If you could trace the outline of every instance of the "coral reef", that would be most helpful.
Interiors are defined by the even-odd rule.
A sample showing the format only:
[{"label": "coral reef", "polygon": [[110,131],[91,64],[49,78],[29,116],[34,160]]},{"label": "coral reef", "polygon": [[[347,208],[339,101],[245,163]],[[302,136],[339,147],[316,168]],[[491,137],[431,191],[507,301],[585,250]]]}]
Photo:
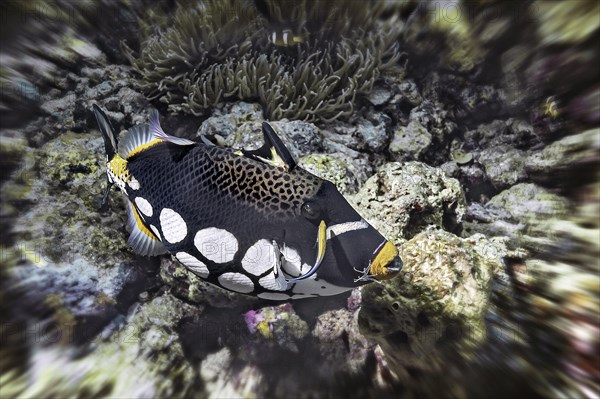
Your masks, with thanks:
[{"label": "coral reef", "polygon": [[[194,376],[192,365],[185,359],[181,345],[176,335],[176,325],[183,316],[194,311],[190,306],[170,296],[163,296],[132,310],[127,319],[127,325],[121,324],[113,327],[114,331],[105,331],[95,339],[93,351],[94,357],[83,356],[74,349],[56,347],[38,348],[32,360],[37,366],[28,373],[3,380],[3,394],[7,397],[31,397],[76,395],[83,394],[95,396],[127,396],[142,397],[192,393],[196,394],[202,386],[198,378]],[[85,347],[78,350],[85,351]]]},{"label": "coral reef", "polygon": [[349,199],[361,210],[364,217],[368,220],[380,231],[390,239],[397,243],[410,238],[429,225],[439,226],[451,231],[455,231],[459,229],[465,210],[465,202],[461,187],[457,180],[445,176],[440,170],[418,162],[409,162],[405,163],[389,163],[378,169],[377,173],[366,181],[357,194]]},{"label": "coral reef", "polygon": [[494,245],[481,235],[463,239],[442,230],[427,230],[415,236],[401,247],[401,254],[404,264],[402,277],[381,284],[368,286],[363,289],[363,300],[359,318],[359,325],[362,333],[378,342],[386,356],[390,369],[404,382],[410,384],[415,374],[438,374],[446,372],[446,364],[456,362],[456,358],[473,359],[478,348],[486,341],[485,316],[490,305],[489,289],[493,273],[502,269],[502,251],[489,251],[490,246]]},{"label": "coral reef", "polygon": [[249,330],[252,334],[256,334],[265,339],[270,340],[285,349],[295,352],[299,351],[297,342],[303,339],[308,333],[308,327],[306,323],[296,315],[291,304],[278,305],[280,306],[266,307],[256,310],[250,310],[244,314],[244,319]]},{"label": "coral reef", "polygon": [[[0,383],[3,397],[73,396],[328,397],[593,397],[598,395],[600,209],[598,164],[600,156],[597,67],[598,3],[592,0],[561,2],[369,2],[201,1],[161,2],[150,8],[145,0],[121,2],[4,2],[0,78],[0,231]],[[104,107],[118,132],[146,120],[149,106],[159,107],[165,132],[189,138],[205,135],[216,144],[237,148],[256,148],[262,144],[261,122],[269,119],[302,167],[335,183],[359,212],[397,245],[406,265],[397,278],[380,284],[371,284],[344,296],[276,304],[228,292],[207,285],[169,256],[153,259],[137,257],[126,247],[125,213],[118,196],[110,196],[110,212],[99,211],[104,187],[102,142],[89,109],[94,102]]]}]

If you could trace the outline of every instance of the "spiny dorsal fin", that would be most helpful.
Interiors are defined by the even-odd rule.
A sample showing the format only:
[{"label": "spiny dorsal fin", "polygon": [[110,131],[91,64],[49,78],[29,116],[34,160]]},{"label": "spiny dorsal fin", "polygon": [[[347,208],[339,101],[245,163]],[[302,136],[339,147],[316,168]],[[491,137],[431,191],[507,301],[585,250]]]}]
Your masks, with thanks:
[{"label": "spiny dorsal fin", "polygon": [[104,140],[105,150],[108,160],[112,159],[116,151],[117,147],[117,140],[114,129],[111,124],[108,118],[102,109],[97,105],[93,104],[92,108]]},{"label": "spiny dorsal fin", "polygon": [[154,109],[150,113],[150,130],[153,134],[154,138],[166,141],[178,145],[194,145],[198,143],[190,140],[169,135],[165,133],[160,125],[158,110]]},{"label": "spiny dorsal fin", "polygon": [[293,169],[297,165],[291,154],[274,130],[267,122],[263,122],[262,126],[263,130],[264,144],[259,148],[255,150],[241,150],[242,154],[248,157],[268,164],[273,166],[280,167],[288,171]]}]

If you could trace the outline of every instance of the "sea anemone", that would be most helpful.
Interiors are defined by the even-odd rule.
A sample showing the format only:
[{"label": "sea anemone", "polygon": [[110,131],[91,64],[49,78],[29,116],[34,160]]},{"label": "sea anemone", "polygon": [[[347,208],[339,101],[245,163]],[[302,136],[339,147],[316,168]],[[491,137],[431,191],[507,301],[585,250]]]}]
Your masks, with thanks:
[{"label": "sea anemone", "polygon": [[[169,111],[203,115],[220,102],[240,100],[261,102],[266,117],[273,120],[285,118],[329,121],[352,114],[357,95],[369,93],[376,78],[397,64],[400,57],[397,41],[402,25],[395,14],[379,3],[334,0],[326,3],[308,1],[290,2],[272,0],[262,1],[227,0],[200,2],[178,7],[171,28],[163,29],[143,40],[139,54],[125,46],[126,54],[139,75],[138,83],[148,97],[168,104]],[[268,39],[284,31],[291,32],[302,40],[292,45],[281,45]]]}]

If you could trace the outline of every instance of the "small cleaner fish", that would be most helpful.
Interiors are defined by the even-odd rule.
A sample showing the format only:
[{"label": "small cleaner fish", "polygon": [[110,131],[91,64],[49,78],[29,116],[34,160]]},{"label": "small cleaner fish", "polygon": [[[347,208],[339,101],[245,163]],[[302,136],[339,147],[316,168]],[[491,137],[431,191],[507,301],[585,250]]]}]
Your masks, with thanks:
[{"label": "small cleaner fish", "polygon": [[258,149],[235,151],[214,145],[209,140],[193,141],[166,134],[160,126],[158,111],[152,110],[149,123],[130,128],[119,143],[106,114],[95,104],[93,110],[105,143],[108,182],[103,202],[107,203],[109,191],[114,183],[125,196],[128,207],[129,246],[140,255],[153,256],[169,253],[201,279],[228,290],[271,300],[284,300],[338,294],[369,282],[391,278],[401,270],[402,262],[395,247],[361,217],[347,202],[332,183],[317,177],[296,165],[289,151],[269,124],[263,123],[264,145]]}]

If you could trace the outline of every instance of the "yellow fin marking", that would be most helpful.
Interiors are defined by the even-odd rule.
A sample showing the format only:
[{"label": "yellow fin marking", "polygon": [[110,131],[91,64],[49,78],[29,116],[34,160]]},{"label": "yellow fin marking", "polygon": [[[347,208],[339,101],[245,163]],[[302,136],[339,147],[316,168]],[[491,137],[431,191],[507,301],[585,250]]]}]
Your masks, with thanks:
[{"label": "yellow fin marking", "polygon": [[281,158],[274,147],[270,148],[271,155],[271,159],[267,159],[259,156],[257,156],[257,158],[270,165],[277,167],[284,168],[282,169],[287,170],[289,169],[289,165],[287,165],[285,161]]},{"label": "yellow fin marking", "polygon": [[138,229],[143,233],[153,239],[159,241],[159,240],[151,230],[149,230],[143,222],[137,210],[134,206],[132,202],[131,205]]},{"label": "yellow fin marking", "polygon": [[159,139],[154,139],[137,147],[127,154],[126,159],[128,159],[137,154],[147,149],[164,141],[165,140]]}]

